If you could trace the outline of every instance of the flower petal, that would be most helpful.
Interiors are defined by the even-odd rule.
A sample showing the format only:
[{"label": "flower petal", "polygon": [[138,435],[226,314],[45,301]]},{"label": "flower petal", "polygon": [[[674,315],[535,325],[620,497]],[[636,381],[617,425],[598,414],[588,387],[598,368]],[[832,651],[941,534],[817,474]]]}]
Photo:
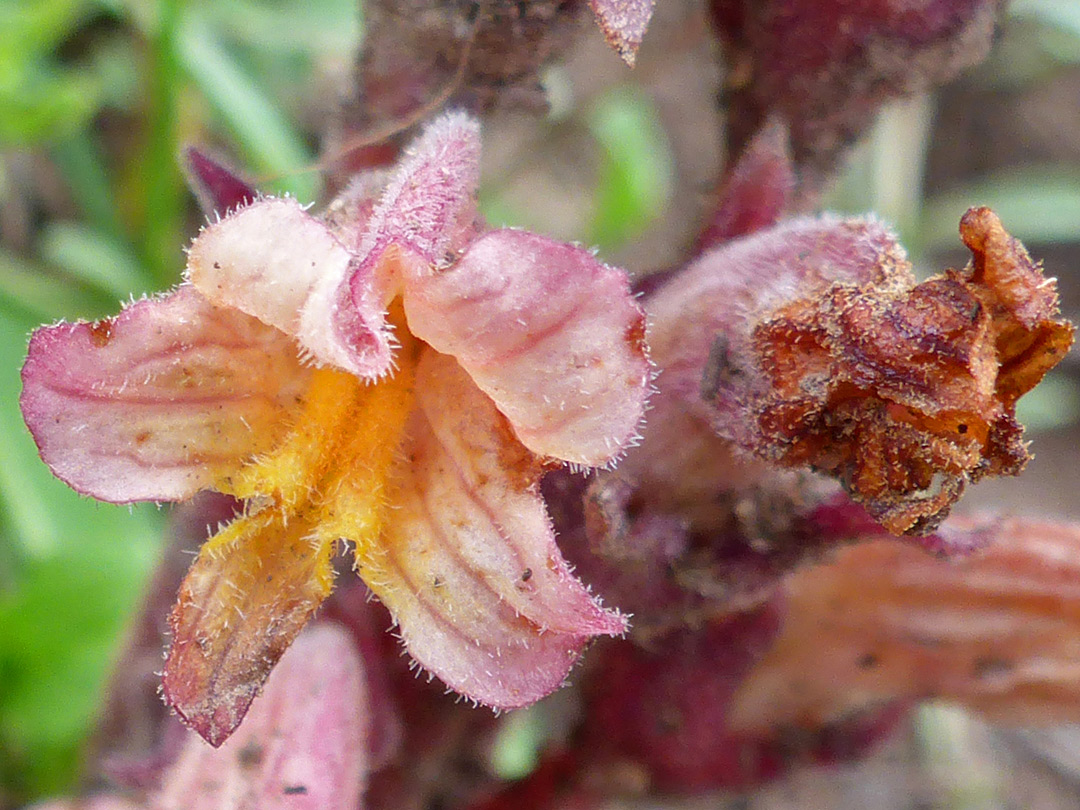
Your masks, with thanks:
[{"label": "flower petal", "polygon": [[274,663],[329,592],[334,575],[329,560],[342,536],[367,549],[378,536],[385,504],[384,483],[395,457],[411,400],[412,376],[409,362],[415,352],[409,345],[401,353],[403,368],[391,378],[371,386],[352,375],[327,368],[316,371],[288,435],[274,449],[221,482],[220,488],[246,500],[251,513],[235,521],[206,544],[180,589],[179,602],[172,615],[173,643],[164,673],[167,701],[207,740],[217,745],[234,730]]},{"label": "flower petal", "polygon": [[382,553],[361,555],[359,572],[394,614],[411,655],[457,691],[485,704],[508,709],[530,703],[558,688],[588,638],[597,634],[621,634],[627,626],[622,616],[603,610],[570,571],[558,549],[537,487],[542,467],[512,436],[505,421],[452,358],[429,352],[420,361],[416,385],[419,408],[414,414],[397,474],[396,508],[388,513]]},{"label": "flower petal", "polygon": [[480,137],[478,122],[464,113],[450,113],[442,116],[427,126],[422,134],[407,150],[408,156],[394,172],[357,245],[359,255],[379,254],[391,242],[409,250],[431,265],[444,266],[453,240],[471,228],[475,217],[475,195],[479,179]]},{"label": "flower petal", "polygon": [[346,265],[336,258],[319,272],[319,277],[300,312],[298,338],[315,359],[365,377],[381,376],[390,369],[392,340],[385,319],[385,310],[400,288],[400,259],[438,267],[447,260],[452,238],[469,229],[475,217],[474,195],[479,173],[479,127],[475,120],[461,113],[436,119],[411,148],[411,154],[393,174],[370,216],[343,217],[336,231],[355,253]]},{"label": "flower petal", "polygon": [[22,410],[43,458],[56,475],[78,491],[111,502],[182,499],[211,484],[219,477],[239,467],[244,459],[273,445],[308,378],[287,336],[240,313],[216,308],[190,287],[181,287],[165,297],[138,301],[114,318],[94,323],[64,323],[39,329],[32,337],[23,373]]},{"label": "flower petal", "polygon": [[205,296],[220,305],[239,309],[295,337],[314,359],[364,377],[378,376],[390,368],[391,340],[384,316],[385,303],[380,283],[370,265],[363,269],[365,295],[354,297],[343,292],[350,279],[359,272],[356,257],[347,250],[326,224],[307,214],[294,199],[262,199],[208,226],[193,242],[188,253],[188,278]]},{"label": "flower petal", "polygon": [[735,719],[743,727],[798,724],[815,726],[862,708],[897,699],[941,698],[957,702],[998,722],[1033,724],[1080,721],[1080,672],[1076,660],[1080,629],[1080,528],[1019,518],[1001,521],[999,540],[977,555],[947,562],[934,558],[911,546],[881,540],[842,549],[832,563],[798,572],[786,585],[787,613],[779,638],[764,660],[755,667],[736,698]]},{"label": "flower petal", "polygon": [[332,588],[333,572],[330,560],[335,546],[333,542],[313,543],[311,522],[296,516],[287,521],[279,510],[271,506],[256,514],[239,518],[205,544],[181,586],[177,603],[170,618],[173,638],[165,666],[163,685],[166,702],[197,732],[212,745],[219,746],[239,724],[275,664]]},{"label": "flower petal", "polygon": [[312,359],[370,379],[390,370],[392,339],[384,310],[397,292],[396,262],[384,260],[391,245],[399,246],[415,260],[432,265],[444,265],[453,238],[472,227],[479,158],[479,127],[475,120],[463,114],[449,114],[432,123],[412,148],[412,154],[395,172],[370,216],[354,210],[351,222],[347,211],[332,228],[308,214],[292,199],[263,199],[205,228],[189,249],[188,278],[213,302],[238,308],[296,337]]},{"label": "flower petal", "polygon": [[167,776],[153,807],[205,810],[246,807],[327,810],[355,810],[368,771],[367,740],[370,715],[361,660],[346,631],[333,625],[320,625],[301,634],[292,648],[282,659],[240,731],[218,749],[210,748],[192,734]]},{"label": "flower petal", "polygon": [[650,370],[644,339],[644,315],[630,295],[626,275],[597,261],[588,251],[522,231],[497,230],[476,239],[457,263],[443,272],[431,274],[412,273],[406,280],[404,302],[410,330],[442,353],[453,354],[510,421],[519,440],[534,453],[584,465],[601,465],[609,462],[636,439],[648,389]]}]

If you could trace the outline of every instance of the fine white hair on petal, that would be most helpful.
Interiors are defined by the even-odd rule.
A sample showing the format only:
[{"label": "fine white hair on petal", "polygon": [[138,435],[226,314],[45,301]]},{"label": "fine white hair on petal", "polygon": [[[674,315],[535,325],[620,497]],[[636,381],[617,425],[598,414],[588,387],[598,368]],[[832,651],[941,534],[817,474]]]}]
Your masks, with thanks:
[{"label": "fine white hair on petal", "polygon": [[645,344],[645,315],[631,296],[625,274],[596,260],[588,251],[523,231],[499,229],[475,239],[454,266],[436,275],[411,274],[405,278],[404,305],[411,330],[440,352],[454,355],[510,422],[517,437],[536,454],[586,466],[602,466],[615,459],[638,429],[652,373]]},{"label": "fine white hair on petal", "polygon": [[[239,309],[297,338],[302,347],[301,355],[320,366],[330,365],[364,377],[377,377],[386,372],[392,351],[384,315],[385,294],[378,290],[377,255],[363,262],[347,249],[327,224],[307,213],[303,206],[290,198],[266,198],[243,208],[203,230],[189,249],[187,277],[201,292],[218,305]],[[359,297],[352,294],[359,274],[365,275],[359,287],[366,292]]]}]

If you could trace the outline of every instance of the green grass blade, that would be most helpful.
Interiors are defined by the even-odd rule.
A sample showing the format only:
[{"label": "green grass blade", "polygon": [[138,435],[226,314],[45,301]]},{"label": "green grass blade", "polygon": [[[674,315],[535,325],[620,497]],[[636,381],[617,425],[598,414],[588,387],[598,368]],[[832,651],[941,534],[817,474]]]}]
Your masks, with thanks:
[{"label": "green grass blade", "polygon": [[623,88],[607,94],[591,112],[588,119],[590,128],[603,154],[590,241],[605,250],[616,248],[638,234],[662,211],[670,196],[672,187],[673,158],[652,101],[640,91]]},{"label": "green grass blade", "polygon": [[[298,133],[255,79],[245,71],[208,25],[196,13],[186,14],[179,38],[179,56],[184,70],[204,95],[235,138],[239,147],[255,172],[277,176],[300,171],[311,163],[313,157]],[[289,192],[302,201],[309,202],[317,197],[319,179],[312,173],[296,173],[275,184],[279,190]]]},{"label": "green grass blade", "polygon": [[43,260],[63,270],[86,285],[101,291],[103,295],[116,301],[151,291],[156,286],[143,275],[141,263],[125,243],[91,227],[75,222],[54,222],[45,227],[39,246],[39,254]]}]

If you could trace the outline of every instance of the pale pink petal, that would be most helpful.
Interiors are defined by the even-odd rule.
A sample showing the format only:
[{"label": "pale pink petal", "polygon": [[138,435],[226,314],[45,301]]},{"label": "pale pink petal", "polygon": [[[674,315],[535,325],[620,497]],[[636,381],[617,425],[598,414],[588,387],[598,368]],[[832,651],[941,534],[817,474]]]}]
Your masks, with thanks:
[{"label": "pale pink petal", "polygon": [[360,256],[381,253],[387,244],[394,243],[417,255],[430,265],[443,266],[450,260],[448,253],[454,240],[472,227],[475,216],[475,195],[479,179],[480,139],[478,122],[465,113],[449,113],[435,120],[407,150],[407,156],[393,174],[356,247]]},{"label": "pale pink petal", "polygon": [[628,65],[633,67],[637,50],[641,43],[652,14],[655,0],[589,0],[589,4],[608,42]]},{"label": "pale pink petal", "polygon": [[587,466],[608,463],[637,438],[651,375],[644,339],[644,315],[631,296],[624,272],[604,265],[585,250],[522,231],[500,230],[485,234],[471,244],[458,262],[445,271],[427,274],[414,272],[406,279],[404,302],[410,330],[442,353],[453,354],[512,424],[515,433],[524,445],[536,453]]},{"label": "pale pink petal", "polygon": [[166,776],[161,791],[152,804],[155,810],[245,810],[249,808],[303,810],[355,810],[359,806],[368,768],[367,745],[369,714],[363,667],[347,631],[333,625],[320,625],[301,634],[270,677],[264,692],[254,703],[242,728],[218,750],[210,747],[193,733]]},{"label": "pale pink petal", "polygon": [[[294,199],[263,199],[206,227],[189,248],[187,273],[192,284],[218,305],[237,308],[297,338],[304,349],[317,363],[332,365],[368,378],[384,373],[390,366],[391,340],[384,316],[385,304],[394,291],[384,289],[371,266],[360,267],[356,256],[346,249],[327,225],[306,213]],[[358,273],[364,280],[363,295],[354,297],[341,291]]]},{"label": "pale pink petal", "polygon": [[189,248],[187,274],[190,281],[209,299],[220,306],[236,308],[290,334],[298,334],[301,309],[322,277],[328,275],[343,276],[351,260],[350,254],[323,223],[308,214],[295,199],[263,199],[244,207],[205,227]]},{"label": "pale pink petal", "polygon": [[295,348],[285,335],[239,312],[216,308],[190,287],[184,286],[164,297],[138,301],[114,318],[94,323],[62,323],[35,331],[23,371],[22,411],[44,460],[58,477],[80,492],[111,502],[184,499],[238,467],[245,459],[274,445],[305,387],[308,373],[297,361]]},{"label": "pale pink petal", "polygon": [[558,549],[538,489],[541,465],[514,439],[506,422],[453,359],[429,351],[421,361],[416,384],[419,406],[411,422],[397,478],[398,490],[388,520],[382,553],[359,556],[360,572],[393,613],[412,656],[460,693],[491,706],[510,708],[530,703],[559,687],[587,639],[597,634],[621,634],[627,626],[622,616],[603,610],[570,571]]},{"label": "pale pink petal", "polygon": [[735,703],[734,719],[740,727],[813,726],[897,699],[939,698],[956,702],[995,721],[1029,725],[1080,721],[1080,542],[1080,527],[1019,518],[1000,521],[999,538],[982,552],[959,560],[942,561],[908,545],[885,540],[863,543],[839,551],[830,563],[797,572],[786,584],[786,616],[778,640],[741,687]]}]

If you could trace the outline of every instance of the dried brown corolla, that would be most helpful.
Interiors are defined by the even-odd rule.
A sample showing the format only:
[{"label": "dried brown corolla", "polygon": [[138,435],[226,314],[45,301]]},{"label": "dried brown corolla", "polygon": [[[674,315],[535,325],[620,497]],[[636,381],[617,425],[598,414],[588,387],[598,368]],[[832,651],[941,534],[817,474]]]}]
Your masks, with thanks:
[{"label": "dried brown corolla", "polygon": [[787,468],[810,468],[838,479],[852,497],[891,533],[924,534],[938,525],[970,480],[1018,473],[1029,458],[1015,414],[1015,402],[1063,358],[1072,342],[1073,326],[1060,318],[1055,285],[987,208],[970,209],[961,222],[961,236],[974,256],[964,271],[951,270],[918,284],[895,237],[874,220],[797,219],[705,254],[649,298],[654,354],[689,390],[674,391],[688,412],[706,421],[718,435],[759,458]]}]

